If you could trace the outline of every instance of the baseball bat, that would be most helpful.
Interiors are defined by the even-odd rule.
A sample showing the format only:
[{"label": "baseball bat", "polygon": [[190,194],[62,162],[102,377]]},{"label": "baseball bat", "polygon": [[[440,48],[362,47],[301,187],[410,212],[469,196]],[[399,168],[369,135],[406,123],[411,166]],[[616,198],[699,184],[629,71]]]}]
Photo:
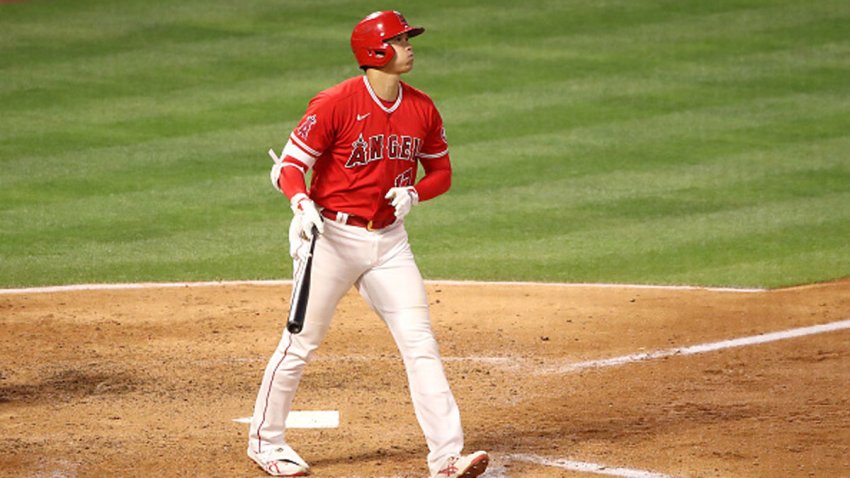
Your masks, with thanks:
[{"label": "baseball bat", "polygon": [[297,334],[301,332],[304,324],[307,304],[309,299],[311,280],[312,259],[318,234],[318,229],[314,226],[312,230],[313,233],[308,254],[306,258],[302,273],[300,277],[295,280],[292,296],[293,300],[290,306],[289,314],[287,322],[287,330],[292,334]]}]

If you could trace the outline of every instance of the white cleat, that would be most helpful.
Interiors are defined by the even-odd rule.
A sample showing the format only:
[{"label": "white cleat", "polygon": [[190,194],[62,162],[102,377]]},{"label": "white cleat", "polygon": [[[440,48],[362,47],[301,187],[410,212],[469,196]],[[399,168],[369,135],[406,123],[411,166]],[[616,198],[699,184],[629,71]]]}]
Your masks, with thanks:
[{"label": "white cleat", "polygon": [[475,478],[485,472],[489,462],[489,457],[487,453],[483,451],[477,451],[467,455],[449,457],[438,472],[431,478]]},{"label": "white cleat", "polygon": [[247,451],[248,456],[262,468],[267,473],[272,476],[291,477],[297,477],[308,476],[310,472],[309,466],[292,448],[287,445],[280,445],[270,449],[261,453],[256,453],[249,447]]}]

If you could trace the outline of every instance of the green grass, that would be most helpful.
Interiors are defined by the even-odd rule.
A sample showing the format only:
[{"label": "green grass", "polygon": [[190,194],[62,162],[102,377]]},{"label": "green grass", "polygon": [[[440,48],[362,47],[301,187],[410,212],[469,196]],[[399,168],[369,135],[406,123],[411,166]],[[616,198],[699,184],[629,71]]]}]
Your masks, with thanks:
[{"label": "green grass", "polygon": [[[431,94],[443,114],[449,134],[455,173],[452,191],[415,209],[407,221],[419,264],[427,278],[679,284],[773,287],[850,277],[850,12],[848,2],[832,0],[806,2],[727,0],[711,2],[608,0],[508,2],[402,2],[397,7],[429,32],[415,40],[417,68],[406,80]],[[358,73],[347,45],[351,26],[373,8],[371,2],[144,1],[32,2],[0,6],[0,287],[77,283],[270,278],[289,277],[286,201],[268,184],[268,147],[280,148],[314,93]]]}]

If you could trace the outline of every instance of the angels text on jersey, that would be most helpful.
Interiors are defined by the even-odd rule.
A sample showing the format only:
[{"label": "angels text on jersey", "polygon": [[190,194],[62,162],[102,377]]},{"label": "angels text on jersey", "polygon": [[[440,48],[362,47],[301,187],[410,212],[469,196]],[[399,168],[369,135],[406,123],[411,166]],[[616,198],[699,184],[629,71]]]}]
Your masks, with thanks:
[{"label": "angels text on jersey", "polygon": [[416,161],[422,142],[421,138],[403,135],[391,134],[385,138],[384,134],[373,135],[366,140],[361,133],[352,144],[352,151],[345,165],[346,168],[353,168],[386,158],[392,160]]}]

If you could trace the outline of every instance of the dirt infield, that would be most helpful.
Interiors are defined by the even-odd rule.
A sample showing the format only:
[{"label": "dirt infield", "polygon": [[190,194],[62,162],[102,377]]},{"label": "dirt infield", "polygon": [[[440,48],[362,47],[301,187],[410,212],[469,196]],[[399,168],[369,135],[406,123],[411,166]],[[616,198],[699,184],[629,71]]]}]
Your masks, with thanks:
[{"label": "dirt infield", "polygon": [[[489,449],[494,459],[486,477],[589,477],[601,475],[568,469],[567,463],[586,462],[659,474],[642,476],[736,477],[849,477],[850,469],[850,330],[846,329],[760,344],[588,369],[571,368],[575,362],[688,346],[850,319],[850,279],[835,283],[766,292],[497,285],[428,285],[435,331],[464,420],[468,449]],[[278,340],[287,306],[287,286],[219,286],[0,295],[0,477],[182,476],[259,477],[264,473],[245,457],[247,426],[231,420],[249,415],[263,368]],[[340,305],[331,332],[306,373],[294,405],[296,410],[340,410],[339,429],[289,431],[289,442],[312,464],[315,477],[425,477],[425,446],[410,405],[402,364],[385,327],[352,291]]]}]

